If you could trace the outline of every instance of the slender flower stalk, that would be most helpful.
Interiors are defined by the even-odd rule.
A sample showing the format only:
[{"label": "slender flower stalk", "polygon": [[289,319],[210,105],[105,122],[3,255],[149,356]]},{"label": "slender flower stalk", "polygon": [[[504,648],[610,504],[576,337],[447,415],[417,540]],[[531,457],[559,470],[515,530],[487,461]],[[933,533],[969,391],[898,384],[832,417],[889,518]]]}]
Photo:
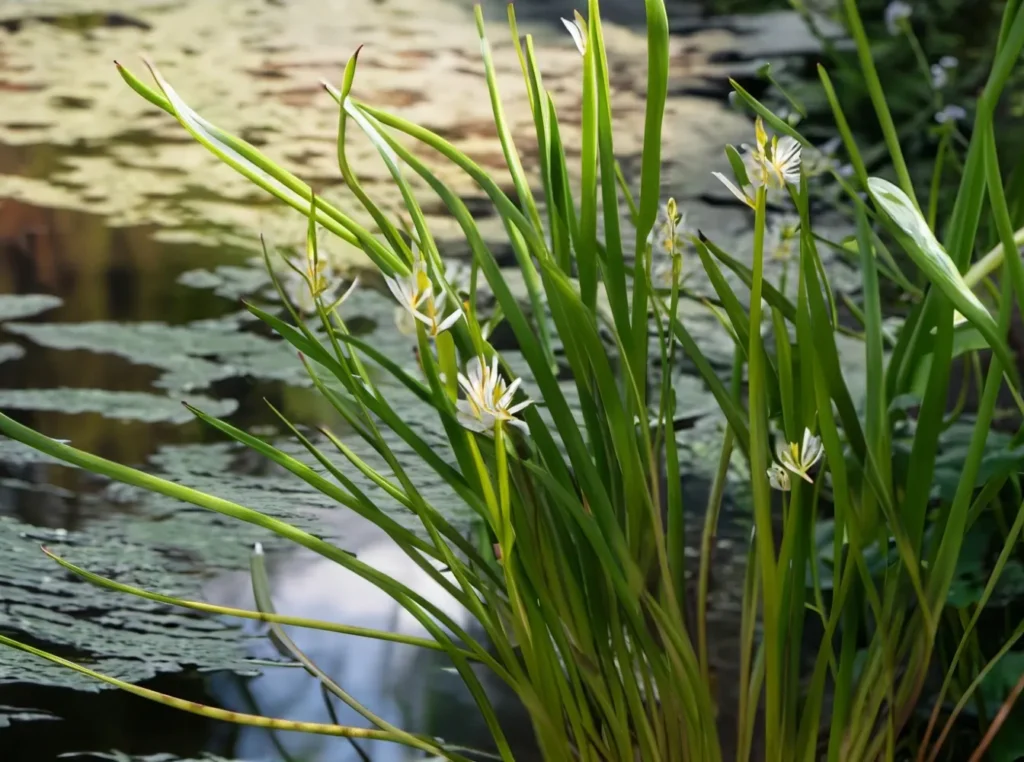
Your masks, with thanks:
[{"label": "slender flower stalk", "polygon": [[528,430],[525,423],[514,415],[532,403],[529,399],[511,406],[514,396],[521,383],[521,379],[517,378],[507,385],[497,368],[498,359],[496,354],[489,365],[483,357],[476,358],[474,367],[466,374],[458,373],[458,381],[467,398],[457,402],[457,409],[460,422],[465,428],[478,433],[493,433],[497,423],[513,425],[524,431]]}]

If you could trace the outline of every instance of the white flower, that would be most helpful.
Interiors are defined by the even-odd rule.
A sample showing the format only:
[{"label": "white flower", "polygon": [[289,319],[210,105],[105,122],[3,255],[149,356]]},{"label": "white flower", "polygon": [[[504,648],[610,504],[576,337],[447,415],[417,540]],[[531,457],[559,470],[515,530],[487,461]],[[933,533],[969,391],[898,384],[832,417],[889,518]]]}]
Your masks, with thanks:
[{"label": "white flower", "polygon": [[507,385],[498,372],[498,358],[495,354],[489,366],[482,356],[475,359],[475,367],[468,371],[468,376],[458,373],[458,382],[468,398],[457,402],[457,410],[460,423],[469,430],[481,433],[492,433],[497,423],[507,423],[526,431],[527,427],[523,421],[515,418],[515,414],[531,404],[530,399],[509,407],[522,380],[518,378]]},{"label": "white flower", "polygon": [[908,3],[901,0],[894,0],[885,8],[885,21],[887,29],[890,35],[895,36],[901,33],[903,26],[903,22],[910,18],[912,14],[912,8]]},{"label": "white flower", "polygon": [[939,63],[940,66],[947,70],[952,70],[958,67],[960,61],[955,56],[949,55],[945,55],[940,58]]},{"label": "white flower", "polygon": [[790,136],[784,136],[780,139],[773,137],[771,156],[767,160],[771,172],[777,182],[777,187],[781,187],[785,184],[798,184],[800,180],[801,152],[802,146],[797,140]]},{"label": "white flower", "polygon": [[408,332],[410,326],[407,322],[403,323],[404,313],[427,326],[429,335],[436,336],[448,329],[463,316],[460,308],[445,318],[441,319],[448,295],[444,290],[435,292],[427,271],[425,261],[417,255],[410,275],[403,278],[385,277],[385,281],[398,302],[402,317],[396,321],[403,332]]},{"label": "white flower", "polygon": [[774,489],[787,492],[791,490],[791,484],[788,472],[781,466],[777,464],[772,464],[767,471],[770,486]]},{"label": "white flower", "polygon": [[932,87],[937,90],[944,88],[948,83],[949,78],[948,77],[947,69],[939,64],[932,64],[930,68]]},{"label": "white flower", "polygon": [[713,176],[717,178],[736,198],[745,204],[752,207],[754,206],[754,201],[745,190],[738,187],[728,178],[722,172],[712,172]]},{"label": "white flower", "polygon": [[348,298],[358,285],[359,279],[355,278],[341,296],[337,296],[340,281],[331,278],[325,273],[326,267],[324,260],[314,262],[309,259],[305,273],[300,272],[296,267],[291,267],[282,275],[281,284],[290,303],[302,314],[315,314],[319,302],[328,311],[339,306]]},{"label": "white flower", "polygon": [[[753,189],[763,186],[781,189],[787,184],[798,184],[800,180],[802,146],[798,141],[790,136],[773,136],[769,143],[761,118],[755,120],[755,144],[753,148],[748,148],[743,158],[748,181]],[[754,207],[754,199],[746,188],[740,189],[720,172],[712,172],[714,176],[722,182],[731,193],[748,206]]]},{"label": "white flower", "polygon": [[935,114],[935,121],[940,124],[954,123],[967,117],[967,111],[961,106],[954,104],[949,104]]},{"label": "white flower", "polygon": [[587,24],[584,18],[578,11],[574,11],[574,20],[571,21],[562,17],[561,21],[568,31],[581,55],[585,55],[586,51],[587,31]]},{"label": "white flower", "polygon": [[805,428],[803,439],[800,445],[796,443],[780,444],[777,449],[777,456],[782,466],[807,481],[814,483],[807,473],[821,458],[824,453],[822,443],[820,438],[812,435],[809,429]]}]

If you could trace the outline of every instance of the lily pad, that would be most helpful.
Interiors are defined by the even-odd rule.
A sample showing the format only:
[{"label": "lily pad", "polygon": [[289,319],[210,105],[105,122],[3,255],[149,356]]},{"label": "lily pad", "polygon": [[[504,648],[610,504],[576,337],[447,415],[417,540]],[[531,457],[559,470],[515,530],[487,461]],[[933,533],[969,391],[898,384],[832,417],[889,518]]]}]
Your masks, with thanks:
[{"label": "lily pad", "polygon": [[21,722],[45,720],[58,720],[59,718],[52,714],[43,710],[35,709],[6,706],[0,705],[0,729],[8,727],[13,723]]},{"label": "lily pad", "polygon": [[19,359],[24,356],[24,349],[19,345],[11,343],[0,344],[0,363]]},{"label": "lily pad", "polygon": [[[56,411],[69,414],[96,413],[112,419],[150,422],[187,423],[195,418],[177,399],[143,392],[112,391],[100,389],[85,389],[61,387],[52,389],[0,389],[0,409]],[[238,402],[228,399],[214,399],[202,396],[190,396],[188,401],[212,415],[220,417],[229,415],[237,409]]]},{"label": "lily pad", "polygon": [[219,296],[234,300],[235,301],[273,287],[270,278],[261,261],[260,266],[245,267],[234,265],[222,265],[212,270],[202,269],[186,271],[179,276],[177,283],[194,288],[211,290]]},{"label": "lily pad", "polygon": [[47,294],[0,294],[0,322],[23,319],[37,315],[60,306],[63,302],[59,297]]},{"label": "lily pad", "polygon": [[232,321],[221,325],[214,321],[176,326],[156,322],[118,323],[100,321],[74,324],[43,324],[21,323],[7,324],[7,330],[48,348],[66,350],[83,350],[120,356],[135,364],[148,365],[164,370],[165,374],[155,382],[156,387],[173,390],[187,390],[203,388],[216,381],[247,374],[251,371],[254,376],[301,383],[307,374],[285,343],[251,333],[239,332]]},{"label": "lily pad", "polygon": [[[187,593],[195,591],[181,569],[157,551],[124,534],[125,522],[98,522],[82,533],[32,527],[7,517],[0,517],[0,585],[4,591],[3,618],[5,631],[49,645],[70,658],[88,661],[92,667],[134,683],[165,672],[175,672],[191,665],[203,669],[244,669],[237,633],[221,623],[131,597],[110,593],[68,576],[38,549],[43,544],[87,567],[117,579]],[[96,681],[13,649],[0,649],[0,683],[20,682],[96,691],[101,687]],[[196,532],[210,532],[199,522],[174,521],[166,529],[177,534],[181,543],[197,542]]]}]

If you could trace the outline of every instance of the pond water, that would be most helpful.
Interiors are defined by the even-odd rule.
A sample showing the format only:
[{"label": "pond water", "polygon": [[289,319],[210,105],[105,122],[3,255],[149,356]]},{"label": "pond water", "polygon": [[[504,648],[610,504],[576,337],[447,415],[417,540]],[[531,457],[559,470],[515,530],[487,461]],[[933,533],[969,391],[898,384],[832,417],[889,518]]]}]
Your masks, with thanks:
[{"label": "pond water", "polygon": [[[173,120],[151,108],[125,86],[109,62],[115,57],[141,75],[137,54],[146,53],[199,113],[253,142],[334,199],[344,198],[334,157],[334,112],[318,81],[337,78],[350,51],[364,43],[356,89],[360,96],[438,131],[491,170],[500,167],[468,0],[191,0],[57,1],[0,0],[0,409],[50,436],[119,462],[140,466],[294,522],[409,578],[409,585],[426,584],[378,537],[326,500],[193,420],[181,400],[263,434],[300,458],[264,399],[299,424],[343,430],[333,411],[314,396],[300,362],[243,312],[239,298],[266,299],[269,284],[257,251],[259,234],[285,248],[303,243],[305,220],[270,202],[193,142]],[[189,615],[87,586],[64,575],[37,548],[49,544],[77,564],[132,585],[251,607],[245,564],[254,541],[266,544],[278,610],[373,627],[409,627],[393,604],[336,568],[284,548],[266,533],[58,465],[7,440],[0,440],[0,629],[149,688],[242,711],[329,721],[318,687],[299,669],[255,665],[246,659],[274,657],[264,631]],[[76,751],[100,758],[192,759],[207,754],[250,760],[412,759],[395,747],[354,749],[348,742],[236,729],[158,707],[18,654],[0,650],[0,757],[6,762],[45,762]],[[750,78],[756,58],[807,55],[816,45],[790,14],[712,19],[697,3],[669,2],[673,31],[671,92],[665,134],[665,189],[687,209],[689,223],[741,253],[749,246],[749,222],[709,174],[723,163],[722,145],[748,140],[749,122],[724,104],[726,76]],[[306,632],[295,638],[340,683],[389,719],[466,744],[485,744],[485,735],[456,679],[437,662],[396,648]],[[642,3],[604,0],[618,145],[631,182],[642,138],[644,62]],[[579,113],[578,56],[557,19],[571,14],[572,2],[516,1],[522,31],[532,33],[571,146]],[[722,432],[712,400],[694,376],[683,374],[677,385],[690,426],[678,435],[688,469],[684,481],[696,526]],[[713,609],[717,665],[727,686],[734,661],[742,517],[724,525]],[[393,305],[371,277],[346,305],[355,326],[392,357],[413,363],[412,347],[393,325]],[[525,142],[533,126],[504,24],[504,3],[488,1],[484,9],[513,133]],[[710,358],[725,371],[731,363],[731,344],[713,317],[697,305],[686,316]],[[400,202],[369,146],[353,147],[355,171],[386,209]],[[481,228],[496,252],[504,251],[500,226],[468,179],[446,177],[481,216]],[[426,207],[446,256],[458,258],[467,251],[438,207]],[[505,716],[522,759],[530,759],[528,726],[510,701]],[[360,254],[326,241],[339,270],[350,274],[366,266]],[[424,483],[425,493],[443,495],[442,485]]]}]

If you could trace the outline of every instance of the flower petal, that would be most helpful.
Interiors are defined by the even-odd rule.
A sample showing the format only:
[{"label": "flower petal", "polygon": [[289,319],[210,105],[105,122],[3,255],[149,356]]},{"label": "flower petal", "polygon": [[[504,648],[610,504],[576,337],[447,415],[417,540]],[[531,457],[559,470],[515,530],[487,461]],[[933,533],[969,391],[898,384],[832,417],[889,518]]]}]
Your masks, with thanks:
[{"label": "flower petal", "polygon": [[513,415],[524,409],[533,403],[533,400],[528,399],[514,405],[510,408],[508,408],[507,412],[509,415]]},{"label": "flower petal", "polygon": [[384,280],[396,300],[403,305],[407,304],[409,300],[403,283],[396,278],[385,276]]},{"label": "flower petal", "polygon": [[529,428],[528,424],[524,421],[514,418],[509,420],[509,424],[515,427],[524,433],[529,433]]},{"label": "flower petal", "polygon": [[512,400],[516,391],[519,387],[521,383],[522,378],[516,378],[507,388],[498,402],[498,406],[503,408],[508,406],[508,405]]},{"label": "flower petal", "polygon": [[458,411],[457,414],[457,421],[466,429],[478,433],[487,433],[492,429],[485,425],[482,420],[474,416]]},{"label": "flower petal", "polygon": [[410,309],[409,312],[415,319],[431,328],[433,327],[434,323],[433,319],[426,315],[416,310]]},{"label": "flower petal", "polygon": [[562,23],[568,31],[580,54],[585,56],[586,50],[586,40],[582,29],[577,21],[571,21],[565,18],[561,18]]},{"label": "flower petal", "polygon": [[442,333],[452,327],[463,315],[462,310],[457,310],[446,318],[437,326],[436,333]]},{"label": "flower petal", "polygon": [[737,199],[749,206],[751,205],[751,201],[736,185],[723,174],[719,172],[711,172]]},{"label": "flower petal", "polygon": [[783,181],[792,184],[799,184],[802,145],[795,139],[788,135],[781,138],[775,148],[772,158],[773,165]]},{"label": "flower petal", "polygon": [[782,491],[791,491],[791,484],[789,476],[787,472],[777,464],[773,464],[767,471],[770,485],[774,489]]}]

